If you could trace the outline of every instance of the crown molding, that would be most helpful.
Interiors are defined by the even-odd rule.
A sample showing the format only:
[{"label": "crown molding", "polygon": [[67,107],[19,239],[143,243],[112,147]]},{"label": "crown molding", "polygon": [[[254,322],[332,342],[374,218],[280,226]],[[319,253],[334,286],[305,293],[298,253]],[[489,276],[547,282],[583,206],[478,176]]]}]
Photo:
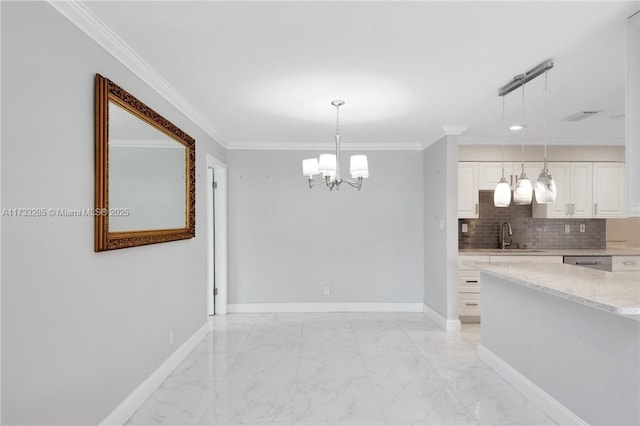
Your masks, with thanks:
[{"label": "crown molding", "polygon": [[460,135],[467,130],[468,126],[466,125],[444,125],[443,128],[445,135],[451,136]]},{"label": "crown molding", "polygon": [[141,57],[123,40],[90,10],[83,2],[74,0],[65,1],[47,0],[49,4],[131,71],[199,127],[223,147],[227,148],[216,132],[209,124],[203,115]]},{"label": "crown molding", "polygon": [[[606,145],[615,146],[625,146],[625,137],[593,137],[589,138],[581,137],[558,137],[552,138],[547,142],[547,146],[573,146],[577,145],[596,146]],[[500,137],[469,137],[461,136],[459,139],[459,145],[499,145],[503,144],[508,145],[521,145],[522,141],[514,138]],[[540,139],[534,139],[525,143],[525,146],[536,145],[543,146],[544,142]]]},{"label": "crown molding", "polygon": [[[314,150],[335,151],[335,144],[329,143],[271,143],[249,142],[230,142],[226,148],[230,150]],[[410,151],[414,150],[416,151],[424,149],[419,143],[364,143],[360,144],[356,143],[340,143],[341,151],[401,151],[399,150]]]}]

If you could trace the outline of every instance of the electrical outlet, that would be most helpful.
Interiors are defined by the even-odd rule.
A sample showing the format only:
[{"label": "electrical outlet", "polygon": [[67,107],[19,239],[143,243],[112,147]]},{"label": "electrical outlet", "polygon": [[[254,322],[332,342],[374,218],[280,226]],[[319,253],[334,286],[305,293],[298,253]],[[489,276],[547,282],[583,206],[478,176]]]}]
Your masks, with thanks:
[{"label": "electrical outlet", "polygon": [[570,224],[565,224],[565,225],[564,229],[565,233],[570,233]]},{"label": "electrical outlet", "polygon": [[445,221],[444,219],[440,219],[439,222],[439,230],[442,231],[445,229]]},{"label": "electrical outlet", "polygon": [[329,286],[325,286],[324,289],[324,296],[329,296],[330,294],[330,288]]},{"label": "electrical outlet", "polygon": [[169,331],[168,339],[169,343],[169,346],[172,346],[174,342],[174,333],[172,329],[171,331]]},{"label": "electrical outlet", "polygon": [[462,225],[462,233],[467,233],[468,231],[468,224],[464,223]]},{"label": "electrical outlet", "polygon": [[585,232],[585,224],[580,224],[580,232],[583,233]]}]

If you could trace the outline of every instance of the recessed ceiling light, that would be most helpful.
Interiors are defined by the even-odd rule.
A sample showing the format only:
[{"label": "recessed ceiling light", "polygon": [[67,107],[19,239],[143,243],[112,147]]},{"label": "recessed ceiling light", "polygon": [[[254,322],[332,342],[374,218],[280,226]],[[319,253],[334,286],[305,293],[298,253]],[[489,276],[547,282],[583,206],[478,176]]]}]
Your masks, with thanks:
[{"label": "recessed ceiling light", "polygon": [[510,126],[510,130],[514,131],[518,131],[521,130],[527,126],[524,124],[515,124]]}]

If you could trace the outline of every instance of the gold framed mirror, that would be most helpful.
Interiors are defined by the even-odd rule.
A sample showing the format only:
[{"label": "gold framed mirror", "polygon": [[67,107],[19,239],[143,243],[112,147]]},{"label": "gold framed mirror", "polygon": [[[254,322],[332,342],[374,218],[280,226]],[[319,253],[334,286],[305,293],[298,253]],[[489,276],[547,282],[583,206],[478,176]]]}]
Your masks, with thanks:
[{"label": "gold framed mirror", "polygon": [[159,114],[112,81],[96,73],[95,87],[95,251],[111,250],[192,238],[195,236],[195,140]]}]

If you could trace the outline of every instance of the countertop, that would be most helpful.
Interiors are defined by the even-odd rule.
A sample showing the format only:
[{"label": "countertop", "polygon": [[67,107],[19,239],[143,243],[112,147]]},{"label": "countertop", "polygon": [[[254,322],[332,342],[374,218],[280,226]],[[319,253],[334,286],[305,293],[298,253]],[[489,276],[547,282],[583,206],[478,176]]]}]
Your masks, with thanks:
[{"label": "countertop", "polygon": [[484,273],[511,281],[517,284],[579,303],[619,315],[628,316],[640,322],[640,271],[626,272],[608,272],[564,264],[540,264],[533,262],[502,262],[498,263],[482,262],[475,262],[470,264]]},{"label": "countertop", "polygon": [[461,255],[490,255],[541,256],[640,256],[640,248],[630,248],[585,249],[555,249],[551,250],[539,249],[507,249],[503,250],[497,249],[461,249],[457,252]]}]

